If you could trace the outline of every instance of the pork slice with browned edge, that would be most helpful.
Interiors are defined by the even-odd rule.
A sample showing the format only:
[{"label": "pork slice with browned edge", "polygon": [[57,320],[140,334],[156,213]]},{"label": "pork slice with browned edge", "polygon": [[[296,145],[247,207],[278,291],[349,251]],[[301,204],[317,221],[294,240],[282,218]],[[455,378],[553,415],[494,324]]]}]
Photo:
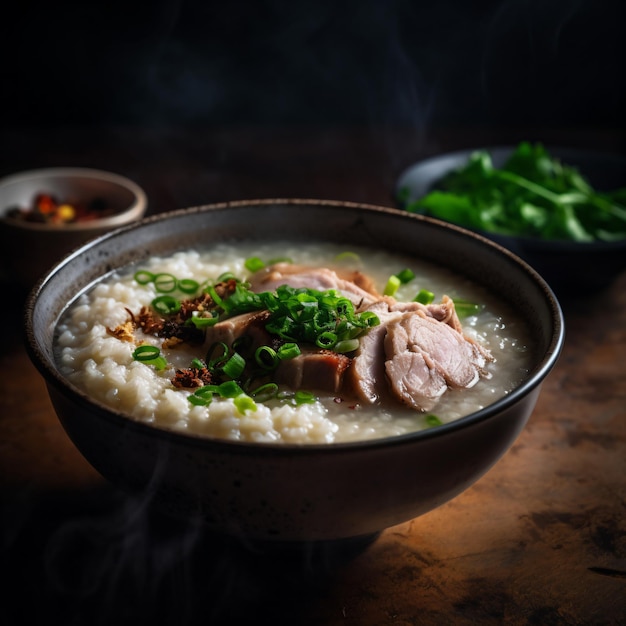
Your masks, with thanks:
[{"label": "pork slice with browned edge", "polygon": [[392,390],[401,401],[415,409],[426,412],[434,407],[440,397],[449,388],[470,388],[486,373],[485,368],[487,361],[492,359],[490,353],[446,323],[419,312],[407,312],[387,324],[387,330],[384,341],[386,377]]},{"label": "pork slice with browned edge", "polygon": [[363,335],[359,339],[359,346],[355,353],[350,367],[345,376],[345,391],[350,394],[354,394],[359,401],[370,404],[380,402],[391,396],[385,373],[385,357],[384,342],[387,331],[387,325],[393,320],[402,316],[404,312],[390,312],[389,307],[389,300],[381,300],[369,306],[367,310],[373,312],[378,316],[380,323],[372,327]]},{"label": "pork slice with browned edge", "polygon": [[252,291],[274,291],[279,287],[285,285],[295,288],[307,288],[319,291],[336,290],[346,297],[357,307],[376,301],[380,296],[372,292],[373,284],[366,276],[357,272],[352,272],[344,278],[332,269],[304,266],[281,262],[268,267],[252,275],[249,279]]},{"label": "pork slice with browned edge", "polygon": [[351,359],[345,355],[328,350],[311,348],[305,349],[297,356],[281,361],[274,374],[274,379],[277,383],[288,385],[292,390],[304,389],[312,391],[321,391],[333,393],[338,393],[343,385],[344,374],[350,365]]}]

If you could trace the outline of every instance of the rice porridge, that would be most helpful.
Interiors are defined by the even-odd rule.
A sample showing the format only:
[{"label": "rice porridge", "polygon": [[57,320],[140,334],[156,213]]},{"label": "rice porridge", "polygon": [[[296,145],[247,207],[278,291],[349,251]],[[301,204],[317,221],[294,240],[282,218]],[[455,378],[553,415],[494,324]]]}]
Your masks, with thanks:
[{"label": "rice porridge", "polygon": [[[97,400],[135,420],[161,428],[203,436],[253,442],[307,444],[342,442],[395,436],[446,423],[487,406],[514,389],[527,377],[530,360],[527,332],[522,320],[490,293],[458,275],[412,258],[384,251],[324,243],[240,242],[216,245],[206,250],[181,251],[166,257],[155,257],[107,276],[69,306],[58,325],[54,352],[61,371],[75,386]],[[397,397],[368,402],[341,388],[311,388],[307,400],[299,403],[285,382],[278,383],[279,394],[264,399],[247,392],[243,396],[229,393],[202,395],[201,389],[210,383],[209,377],[199,382],[201,367],[208,359],[208,343],[152,332],[139,313],[154,309],[156,299],[167,307],[209,292],[217,303],[219,295],[209,287],[228,276],[246,284],[256,273],[249,263],[251,257],[270,263],[279,257],[298,267],[331,268],[338,272],[357,272],[370,279],[380,295],[393,284],[393,300],[411,303],[421,289],[434,295],[434,304],[446,297],[454,301],[464,336],[474,355],[488,355],[475,368],[481,373],[466,385],[447,382],[420,410],[401,399],[406,377],[413,377],[413,365],[399,376]],[[349,374],[354,353],[348,351],[341,361]],[[214,331],[187,324],[196,335]],[[414,359],[416,355],[410,351],[400,357]],[[387,370],[388,375],[397,370],[398,363]],[[462,307],[469,303],[469,312],[462,314]],[[389,338],[385,349],[392,349]],[[362,335],[376,331],[375,326]]]}]

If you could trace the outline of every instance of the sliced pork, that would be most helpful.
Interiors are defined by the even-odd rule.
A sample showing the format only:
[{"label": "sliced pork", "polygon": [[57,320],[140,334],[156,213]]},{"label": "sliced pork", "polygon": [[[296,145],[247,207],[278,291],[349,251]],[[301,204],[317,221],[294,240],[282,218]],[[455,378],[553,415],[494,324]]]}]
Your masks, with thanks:
[{"label": "sliced pork", "polygon": [[462,326],[458,317],[453,300],[449,296],[444,295],[440,303],[423,304],[416,302],[394,302],[389,305],[389,311],[396,311],[407,312],[411,311],[424,313],[424,314],[448,325],[458,332],[462,333]]},{"label": "sliced pork", "polygon": [[421,312],[416,313],[408,312],[388,323],[384,343],[386,360],[385,369],[388,381],[393,391],[401,401],[418,410],[430,410],[447,388],[470,388],[486,373],[485,367],[490,355],[475,343],[469,340],[449,325]]},{"label": "sliced pork", "polygon": [[[276,383],[288,385],[292,390],[305,389],[336,393],[342,388],[344,374],[352,360],[345,355],[328,350],[319,349],[315,347],[307,348],[301,346],[302,353],[296,357],[282,360],[272,376]],[[265,327],[269,315],[268,311],[263,310],[237,315],[219,322],[206,330],[205,345],[207,349],[216,342],[231,346],[236,340],[246,336],[251,339],[247,351],[251,354],[258,346],[267,345],[276,347],[281,343],[279,339],[268,332]]]},{"label": "sliced pork", "polygon": [[275,381],[280,384],[284,384],[295,390],[299,389],[316,390],[332,393],[337,393],[342,389],[344,373],[349,367],[351,359],[345,355],[328,350],[304,350],[299,356],[281,361],[273,376]]},{"label": "sliced pork", "polygon": [[429,411],[448,388],[467,388],[473,386],[486,373],[485,366],[491,358],[489,352],[464,336],[452,300],[444,297],[441,304],[397,303],[388,298],[382,300],[369,307],[380,319],[380,325],[371,329],[360,340],[360,344],[346,377],[346,385],[362,402],[375,403],[388,399],[390,395],[417,410]]},{"label": "sliced pork", "polygon": [[245,335],[250,335],[253,345],[258,346],[268,343],[270,335],[265,329],[265,324],[269,316],[269,311],[265,310],[260,311],[255,311],[234,316],[221,321],[207,328],[204,343],[207,348],[216,342],[226,343],[229,347],[235,340]]},{"label": "sliced pork", "polygon": [[380,324],[369,329],[367,333],[359,338],[359,346],[353,358],[351,366],[346,374],[346,391],[354,395],[362,402],[370,404],[381,402],[391,395],[386,378],[385,365],[386,360],[384,342],[388,325],[391,321],[402,316],[404,312],[398,311],[390,311],[388,300],[380,300],[369,306],[367,310],[374,312],[380,320]]},{"label": "sliced pork", "polygon": [[361,272],[351,272],[341,276],[332,269],[303,266],[286,263],[277,263],[257,272],[250,277],[251,290],[256,292],[267,291],[274,291],[283,284],[295,288],[306,288],[321,291],[332,289],[336,290],[349,299],[355,306],[360,307],[375,302],[381,296],[375,292],[372,281]]},{"label": "sliced pork", "polygon": [[[465,336],[452,299],[445,295],[439,303],[398,302],[395,298],[378,294],[369,278],[356,271],[341,275],[332,269],[277,263],[254,274],[250,279],[252,291],[274,291],[282,285],[323,291],[335,289],[350,299],[358,312],[371,311],[378,316],[380,324],[372,327],[360,337],[358,349],[350,356],[312,347],[301,346],[303,353],[294,358],[282,361],[273,375],[275,382],[297,389],[319,390],[343,395],[368,404],[397,401],[420,411],[430,411],[447,389],[471,388],[483,376],[487,375],[486,365],[492,358],[489,352]],[[260,311],[236,316],[207,329],[206,343],[223,342],[229,345],[243,335],[251,335],[253,347],[273,342],[265,327],[269,312]]]}]

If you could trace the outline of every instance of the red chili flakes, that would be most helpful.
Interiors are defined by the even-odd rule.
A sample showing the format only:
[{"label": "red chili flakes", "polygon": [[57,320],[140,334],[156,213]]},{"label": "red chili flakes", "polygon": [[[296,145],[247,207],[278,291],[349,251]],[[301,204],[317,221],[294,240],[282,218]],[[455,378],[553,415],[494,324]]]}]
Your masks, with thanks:
[{"label": "red chili flakes", "polygon": [[68,198],[61,200],[52,194],[37,193],[29,207],[12,207],[7,210],[5,217],[27,222],[51,224],[66,224],[91,221],[111,215],[115,213],[103,198],[95,198],[89,202],[81,202]]}]

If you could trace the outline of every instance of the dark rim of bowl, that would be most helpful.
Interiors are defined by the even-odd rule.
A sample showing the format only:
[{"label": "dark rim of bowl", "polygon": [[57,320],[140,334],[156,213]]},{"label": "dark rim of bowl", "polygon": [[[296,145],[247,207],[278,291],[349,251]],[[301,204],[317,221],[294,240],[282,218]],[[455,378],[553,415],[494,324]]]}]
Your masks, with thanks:
[{"label": "dark rim of bowl", "polygon": [[[528,264],[505,248],[481,235],[453,224],[425,216],[399,211],[395,208],[356,202],[312,199],[266,198],[265,199],[229,201],[174,210],[146,217],[137,222],[117,228],[94,239],[73,251],[60,261],[32,288],[25,302],[24,319],[25,346],[29,356],[47,384],[51,384],[63,395],[69,395],[74,402],[106,419],[131,430],[146,433],[159,439],[180,441],[195,447],[231,449],[238,453],[275,454],[332,453],[353,449],[376,448],[407,444],[422,439],[441,436],[488,419],[501,411],[511,407],[541,384],[554,366],[562,350],[565,332],[563,314],[558,300],[544,279]],[[225,210],[235,207],[266,205],[309,205],[354,208],[371,212],[406,216],[401,219],[424,221],[440,229],[450,229],[480,241],[512,260],[529,275],[544,294],[552,317],[553,333],[548,348],[530,376],[511,392],[484,408],[447,423],[421,430],[394,436],[335,443],[261,443],[223,439],[154,426],[137,420],[90,397],[67,380],[39,349],[31,318],[40,292],[51,277],[72,259],[101,242],[149,224],[190,214]]]}]

